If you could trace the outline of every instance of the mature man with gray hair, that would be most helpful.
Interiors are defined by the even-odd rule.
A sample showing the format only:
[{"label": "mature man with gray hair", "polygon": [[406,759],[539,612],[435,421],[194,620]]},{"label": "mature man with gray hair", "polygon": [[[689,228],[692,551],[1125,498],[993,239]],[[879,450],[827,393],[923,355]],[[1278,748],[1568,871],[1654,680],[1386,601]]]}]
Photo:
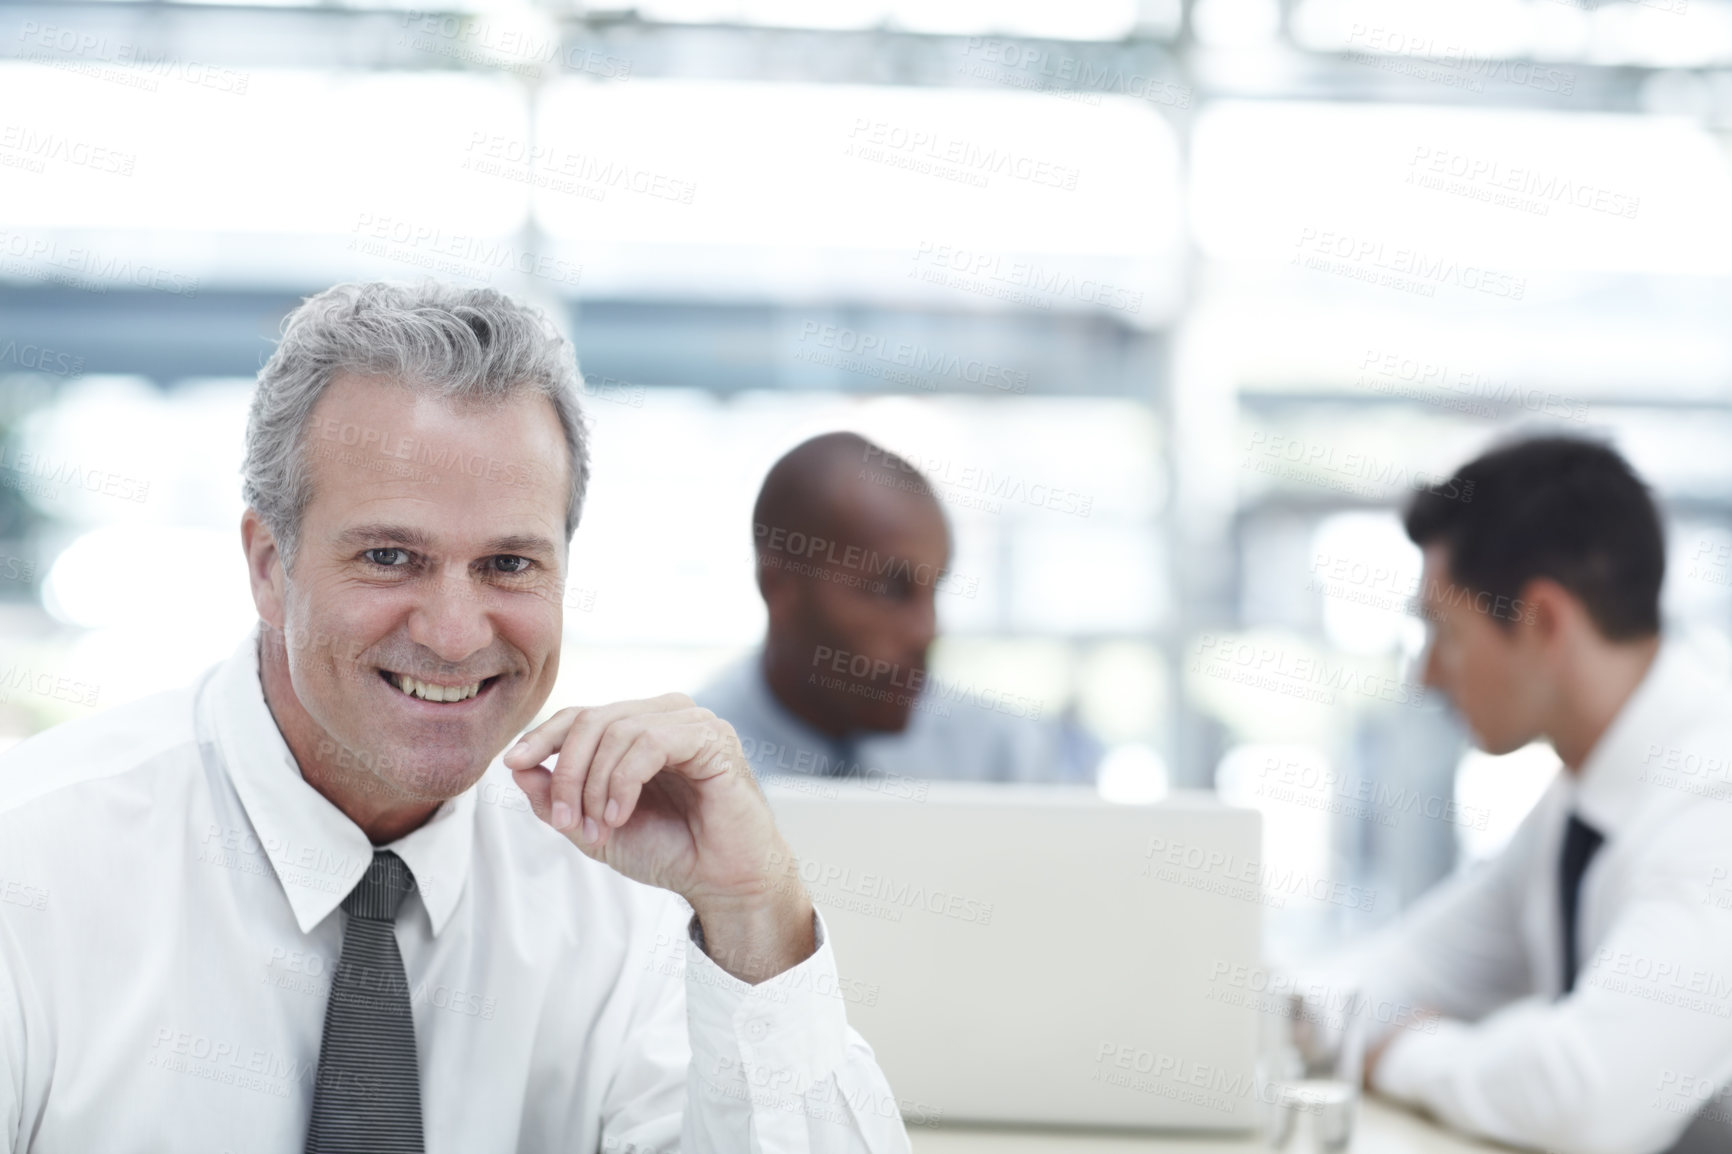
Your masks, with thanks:
[{"label": "mature man with gray hair", "polygon": [[369,284],[330,288],[296,309],[260,378],[248,425],[241,537],[260,625],[232,655],[196,682],[35,736],[0,757],[0,881],[32,900],[0,902],[0,1151],[484,1151],[907,1151],[900,1109],[865,1043],[849,1026],[824,925],[799,881],[771,867],[791,860],[730,726],[681,695],[560,710],[526,733],[556,683],[569,546],[589,477],[572,350],[543,316],[494,291]]}]

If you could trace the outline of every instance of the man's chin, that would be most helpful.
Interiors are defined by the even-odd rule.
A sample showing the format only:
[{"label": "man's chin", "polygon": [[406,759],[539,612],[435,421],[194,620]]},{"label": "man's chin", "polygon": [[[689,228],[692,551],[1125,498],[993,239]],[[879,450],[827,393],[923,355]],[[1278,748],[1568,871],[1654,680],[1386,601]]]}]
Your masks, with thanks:
[{"label": "man's chin", "polygon": [[900,734],[906,731],[912,718],[912,712],[902,712],[891,714],[870,715],[859,719],[858,728],[863,731],[891,735]]},{"label": "man's chin", "polygon": [[401,763],[389,774],[374,777],[371,784],[380,794],[394,794],[409,802],[437,803],[459,795],[474,785],[485,773],[491,759],[479,757],[475,760]]},{"label": "man's chin", "polygon": [[1475,729],[1473,733],[1474,744],[1480,751],[1492,756],[1503,756],[1516,752],[1531,743],[1535,738],[1530,736],[1486,735]]}]

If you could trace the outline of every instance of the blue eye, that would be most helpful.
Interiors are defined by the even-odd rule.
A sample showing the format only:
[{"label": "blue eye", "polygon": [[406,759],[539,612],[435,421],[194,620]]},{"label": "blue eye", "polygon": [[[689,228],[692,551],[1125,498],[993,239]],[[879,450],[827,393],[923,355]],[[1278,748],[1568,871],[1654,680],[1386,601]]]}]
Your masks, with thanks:
[{"label": "blue eye", "polygon": [[[408,555],[406,550],[394,547],[382,547],[367,550],[363,555],[371,562],[386,567],[398,567],[407,563]],[[399,562],[395,562],[386,558],[381,555],[398,555],[403,559]]]},{"label": "blue eye", "polygon": [[[494,558],[496,569],[503,573],[512,574],[525,572],[532,563],[529,558],[513,555],[501,555]],[[504,567],[508,564],[512,567]]]}]

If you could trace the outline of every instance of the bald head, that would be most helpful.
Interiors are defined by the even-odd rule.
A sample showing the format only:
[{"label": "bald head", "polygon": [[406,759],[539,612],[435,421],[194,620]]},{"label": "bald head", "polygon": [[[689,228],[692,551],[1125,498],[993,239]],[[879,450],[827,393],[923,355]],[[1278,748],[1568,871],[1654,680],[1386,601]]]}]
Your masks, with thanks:
[{"label": "bald head", "polygon": [[[767,475],[754,508],[754,535],[759,547],[761,565],[772,527],[804,535],[806,548],[814,537],[827,542],[846,540],[857,544],[883,522],[916,519],[943,522],[942,512],[927,480],[906,460],[851,432],[834,432],[807,439],[778,460]],[[785,540],[780,540],[772,552],[785,552]]]},{"label": "bald head", "polygon": [[949,532],[933,488],[908,461],[853,433],[839,432],[811,438],[788,452],[770,469],[753,510],[758,583],[770,614],[765,666],[772,688],[787,707],[826,733],[905,729],[925,675],[926,653],[936,633],[934,594],[949,559]]}]

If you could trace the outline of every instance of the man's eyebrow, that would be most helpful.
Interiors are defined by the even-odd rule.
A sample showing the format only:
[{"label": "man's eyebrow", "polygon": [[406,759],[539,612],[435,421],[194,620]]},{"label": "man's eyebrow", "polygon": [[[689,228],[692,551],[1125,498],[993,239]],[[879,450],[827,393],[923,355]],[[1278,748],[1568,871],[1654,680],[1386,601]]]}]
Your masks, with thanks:
[{"label": "man's eyebrow", "polygon": [[[337,537],[338,547],[352,547],[388,541],[424,551],[431,551],[433,538],[421,530],[407,526],[384,523],[372,523],[350,527]],[[489,539],[483,546],[483,552],[490,554],[539,554],[551,556],[557,554],[557,548],[549,538],[537,534],[510,534]]]},{"label": "man's eyebrow", "polygon": [[354,546],[387,540],[424,550],[430,546],[431,540],[424,532],[411,527],[386,523],[372,523],[354,526],[342,532],[335,540],[339,546]]},{"label": "man's eyebrow", "polygon": [[489,553],[508,554],[536,554],[553,555],[557,553],[557,548],[553,542],[544,536],[533,534],[516,534],[493,538],[485,544],[485,551]]}]

